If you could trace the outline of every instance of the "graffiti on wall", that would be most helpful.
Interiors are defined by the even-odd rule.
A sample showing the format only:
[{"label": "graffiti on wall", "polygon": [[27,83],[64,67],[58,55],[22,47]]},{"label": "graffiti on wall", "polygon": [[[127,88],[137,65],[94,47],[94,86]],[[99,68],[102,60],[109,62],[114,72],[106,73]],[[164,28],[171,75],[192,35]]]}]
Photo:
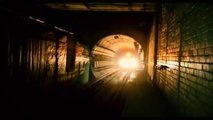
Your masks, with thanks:
[{"label": "graffiti on wall", "polygon": [[[57,52],[58,64],[58,74],[64,74],[65,72],[66,64],[67,44],[67,36],[64,36],[59,39],[59,40]],[[54,41],[47,41],[46,47],[47,65],[47,71],[48,75],[53,75],[54,73],[55,66],[56,62],[56,42]]]},{"label": "graffiti on wall", "polygon": [[67,51],[66,53],[67,49],[67,36],[65,36],[60,39],[59,40],[58,56],[58,73],[61,74],[65,73],[66,67],[66,57]]},{"label": "graffiti on wall", "polygon": [[46,49],[46,55],[47,59],[46,63],[47,67],[47,74],[51,76],[52,75],[54,74],[54,71],[56,59],[55,52],[56,54],[56,43],[53,41],[47,41],[46,46],[47,46]]},{"label": "graffiti on wall", "polygon": [[76,56],[79,57],[88,57],[89,56],[89,52],[87,47],[85,45],[81,44],[78,42],[76,44]]}]

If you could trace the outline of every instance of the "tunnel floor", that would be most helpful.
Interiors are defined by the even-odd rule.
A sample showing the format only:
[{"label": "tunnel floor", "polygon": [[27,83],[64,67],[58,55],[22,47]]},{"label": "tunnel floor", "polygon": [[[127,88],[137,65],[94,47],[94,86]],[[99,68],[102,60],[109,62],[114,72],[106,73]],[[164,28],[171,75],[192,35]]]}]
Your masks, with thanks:
[{"label": "tunnel floor", "polygon": [[127,85],[125,89],[126,95],[126,101],[125,106],[122,112],[122,117],[158,117],[176,117],[176,113],[166,101],[166,100],[162,94],[161,94],[157,88],[154,88],[150,82],[143,79],[140,83],[136,83],[128,84]]},{"label": "tunnel floor", "polygon": [[77,86],[73,86],[69,83],[65,82],[56,87],[46,88],[45,89],[28,87],[21,90],[12,91],[10,94],[12,93],[7,101],[3,107],[7,117],[10,117],[14,115],[21,117],[32,118],[39,118],[43,117],[48,118],[70,118],[77,117],[81,118],[90,117],[95,117],[108,118],[115,117],[130,118],[137,117],[142,118],[157,117],[176,117],[175,111],[168,104],[163,96],[158,90],[158,89],[153,87],[149,81],[144,78],[148,78],[144,75],[140,75],[132,82],[127,84],[120,89],[119,88],[119,84],[109,84],[102,87],[101,83],[88,87]]}]

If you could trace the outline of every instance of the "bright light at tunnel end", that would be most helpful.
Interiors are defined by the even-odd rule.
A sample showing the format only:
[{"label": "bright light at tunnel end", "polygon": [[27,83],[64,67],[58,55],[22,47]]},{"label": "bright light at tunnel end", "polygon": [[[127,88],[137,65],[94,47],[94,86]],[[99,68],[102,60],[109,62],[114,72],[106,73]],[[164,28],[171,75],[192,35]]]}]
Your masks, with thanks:
[{"label": "bright light at tunnel end", "polygon": [[131,56],[131,58],[127,57],[128,58],[122,58],[118,60],[118,64],[121,68],[128,69],[136,69],[138,65],[138,62],[136,58],[132,58]]}]

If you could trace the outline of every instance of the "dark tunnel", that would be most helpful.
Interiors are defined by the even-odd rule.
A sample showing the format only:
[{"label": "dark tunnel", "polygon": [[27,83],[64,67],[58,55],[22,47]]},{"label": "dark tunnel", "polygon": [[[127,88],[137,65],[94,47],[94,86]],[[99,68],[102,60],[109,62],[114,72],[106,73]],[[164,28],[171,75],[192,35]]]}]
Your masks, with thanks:
[{"label": "dark tunnel", "polygon": [[177,118],[191,117],[196,118],[213,116],[213,31],[213,14],[210,13],[213,9],[213,4],[202,2],[193,3],[187,2],[176,2],[172,3],[168,2],[151,1],[149,2],[140,0],[111,2],[89,1],[86,2],[78,1],[57,0],[53,1],[46,0],[42,1],[34,1],[30,3],[13,5],[6,3],[0,5],[1,23],[0,21],[1,30],[0,34],[1,44],[1,55],[2,77],[1,82],[2,100],[1,104],[2,118],[24,118],[29,119],[52,118],[56,118],[60,119],[65,118],[99,118],[103,119],[110,118]]}]

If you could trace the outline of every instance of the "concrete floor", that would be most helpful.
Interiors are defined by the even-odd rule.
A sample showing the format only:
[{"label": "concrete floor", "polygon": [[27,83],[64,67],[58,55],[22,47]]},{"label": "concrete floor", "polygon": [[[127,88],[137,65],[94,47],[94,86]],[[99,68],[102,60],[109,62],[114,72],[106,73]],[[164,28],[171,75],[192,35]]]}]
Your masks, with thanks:
[{"label": "concrete floor", "polygon": [[162,94],[160,94],[158,90],[152,86],[152,84],[148,81],[144,80],[140,82],[140,84],[137,83],[127,84],[125,89],[126,95],[126,101],[125,106],[123,110],[122,117],[138,117],[142,118],[151,117],[176,117],[176,115],[175,113],[166,101]]},{"label": "concrete floor", "polygon": [[[129,83],[125,84],[124,88],[119,90],[120,85],[118,84],[112,84],[108,86],[107,86],[104,91],[102,86],[93,93],[97,96],[94,99],[94,96],[91,103],[91,101],[86,104],[89,104],[88,111],[92,111],[91,114],[94,113],[93,116],[104,117],[102,116],[111,117],[133,118],[150,118],[173,117],[177,117],[176,113],[175,112],[170,106],[167,102],[163,95],[160,91],[151,84],[151,81],[149,81],[145,78],[148,78],[145,73],[141,72],[132,82],[127,82]],[[88,96],[83,99],[91,98],[91,96]],[[93,112],[91,108],[95,108]],[[103,91],[97,91],[99,90],[99,89]],[[96,94],[100,92],[99,95]],[[115,92],[118,91],[117,93]]]},{"label": "concrete floor", "polygon": [[79,117],[77,118],[85,117],[110,118],[114,117],[119,118],[133,118],[137,117],[141,118],[154,117],[176,117],[175,112],[170,108],[168,104],[164,98],[157,89],[152,86],[150,82],[144,79],[148,77],[139,75],[133,82],[127,84],[121,89],[119,88],[120,84],[110,84],[103,86],[96,85],[88,88],[84,89],[78,86],[74,88],[67,83],[64,83],[59,86],[55,88],[42,89],[40,88],[32,88],[29,86],[25,88],[18,86],[9,92],[4,94],[5,98],[1,108],[5,112],[4,117],[12,118],[14,115],[18,117],[30,119],[33,118],[49,118],[72,118]]}]

